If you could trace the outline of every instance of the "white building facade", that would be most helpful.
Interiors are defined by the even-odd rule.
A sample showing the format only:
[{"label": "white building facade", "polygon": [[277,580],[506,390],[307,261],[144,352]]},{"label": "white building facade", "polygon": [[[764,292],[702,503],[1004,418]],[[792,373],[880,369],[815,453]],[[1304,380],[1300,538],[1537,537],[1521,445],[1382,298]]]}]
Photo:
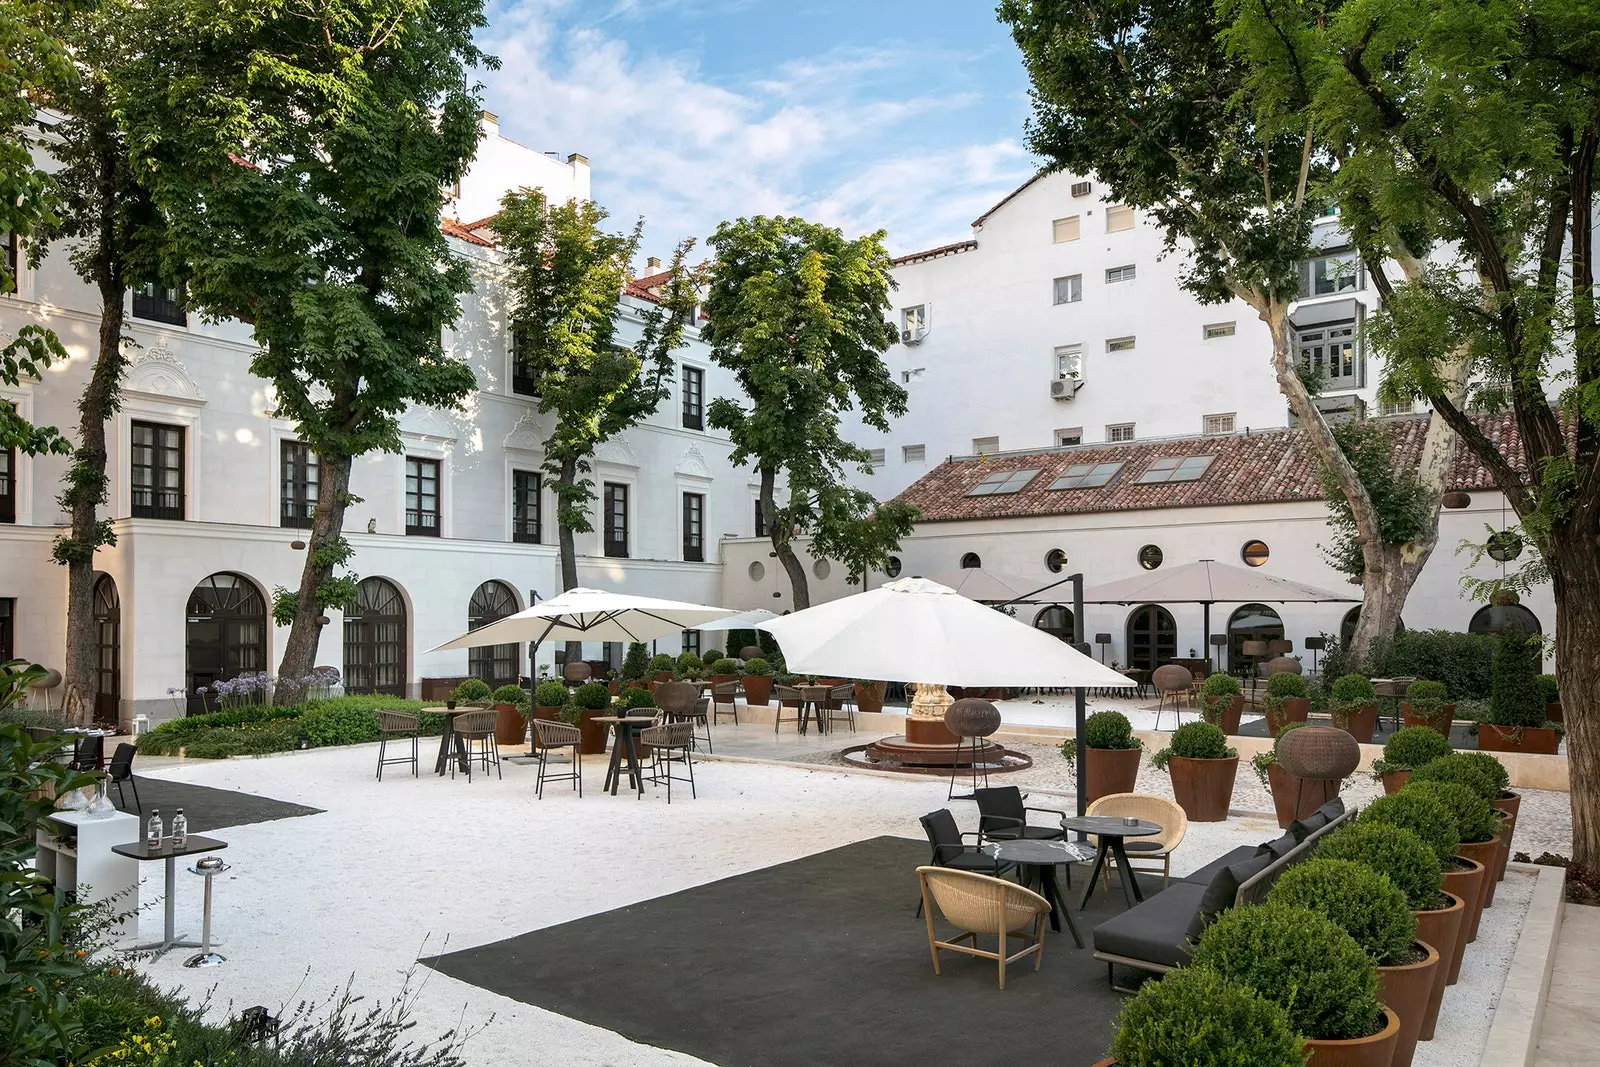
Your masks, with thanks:
[{"label": "white building facade", "polygon": [[[271,592],[298,585],[316,470],[289,421],[270,417],[270,386],[248,370],[256,346],[243,323],[208,324],[182,308],[181,295],[150,290],[130,296],[126,329],[133,343],[119,411],[109,427],[110,516],[118,543],[98,551],[102,719],[129,722],[137,712],[158,720],[193,709],[196,688],[245,671],[275,670],[288,632],[270,622]],[[446,347],[473,367],[479,387],[459,411],[412,409],[401,420],[404,450],[357,458],[346,528],[362,583],[360,605],[324,627],[316,662],[338,667],[351,688],[416,696],[427,680],[479,675],[497,683],[528,673],[527,650],[508,646],[473,653],[424,651],[457,634],[561,591],[552,498],[539,471],[550,420],[520,388],[491,230],[470,221],[444,224],[454,253],[469,262],[475,279]],[[578,536],[580,583],[700,602],[714,602],[720,593],[719,543],[724,535],[753,533],[755,482],[728,462],[730,444],[703,420],[709,400],[738,390],[690,328],[671,396],[650,419],[603,445],[593,463],[595,532]],[[50,560],[51,543],[68,519],[56,501],[66,461],[8,452],[0,463],[0,658],[17,656],[56,666],[64,654],[65,571]],[[0,394],[35,423],[75,429],[77,402],[95,353],[99,298],[72,273],[64,249],[52,249],[36,271],[21,263],[16,294],[0,298],[0,330],[10,335],[31,322],[55,329],[71,356],[36,381]],[[553,158],[499,138],[493,116],[484,116],[484,148],[454,195],[460,211],[490,213],[505,189],[528,185],[560,200],[589,196],[589,167],[581,155]],[[621,301],[623,342],[639,336],[649,278],[633,283]],[[593,645],[585,657],[618,657],[621,650]],[[661,651],[678,652],[679,638],[660,641]]]}]

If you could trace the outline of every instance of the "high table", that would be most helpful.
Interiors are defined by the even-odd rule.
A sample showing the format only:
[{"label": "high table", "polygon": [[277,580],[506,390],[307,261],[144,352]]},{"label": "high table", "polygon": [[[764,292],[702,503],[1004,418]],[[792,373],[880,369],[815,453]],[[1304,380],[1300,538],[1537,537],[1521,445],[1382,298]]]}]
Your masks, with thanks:
[{"label": "high table", "polygon": [[454,731],[453,724],[456,717],[461,714],[482,709],[476,708],[434,708],[423,708],[422,711],[443,714],[445,718],[445,725],[440,740],[435,769],[437,775],[443,776],[448,770],[448,758],[452,740],[455,748],[458,767],[463,773],[468,773],[466,748],[462,739]]},{"label": "high table", "polygon": [[654,723],[654,716],[596,716],[589,721],[611,726],[615,735],[603,790],[607,788],[614,797],[617,793],[623,771],[622,762],[625,754],[627,764],[627,775],[639,794],[643,796],[643,781],[634,739],[638,729]]},{"label": "high table", "polygon": [[828,698],[831,687],[822,685],[803,685],[796,687],[801,697],[798,732],[803,735],[807,732],[808,716],[815,714],[819,735],[829,732],[828,718],[822,703]]},{"label": "high table", "polygon": [[1080,862],[1088,859],[1087,848],[1068,841],[1047,841],[1035,839],[986,843],[982,848],[982,852],[995,857],[998,861],[1012,863],[1032,869],[1040,883],[1042,895],[1051,903],[1050,922],[1053,931],[1061,930],[1060,918],[1064,917],[1078,947],[1083,949],[1084,943],[1069,908],[1061,898],[1054,871],[1055,865]]},{"label": "high table", "polygon": [[1115,860],[1127,903],[1130,908],[1145,898],[1129,865],[1124,845],[1124,838],[1149,836],[1161,833],[1163,828],[1157,824],[1142,820],[1127,821],[1124,817],[1108,816],[1064,816],[1060,822],[1065,830],[1097,835],[1098,847],[1079,911],[1086,907],[1109,852]]},{"label": "high table", "polygon": [[203,947],[200,942],[180,939],[175,935],[174,904],[176,864],[177,857],[198,853],[218,851],[229,847],[226,841],[190,833],[181,849],[174,849],[172,837],[162,838],[160,847],[154,850],[149,849],[145,842],[135,842],[113,846],[114,853],[140,861],[165,860],[164,933],[161,941],[135,946],[134,951],[154,951],[157,956],[175,947]]}]

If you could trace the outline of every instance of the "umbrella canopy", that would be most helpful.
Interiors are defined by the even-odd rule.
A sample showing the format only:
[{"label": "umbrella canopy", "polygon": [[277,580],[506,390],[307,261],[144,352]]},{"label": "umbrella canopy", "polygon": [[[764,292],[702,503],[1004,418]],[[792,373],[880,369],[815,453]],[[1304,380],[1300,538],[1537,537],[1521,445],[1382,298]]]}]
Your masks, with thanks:
[{"label": "umbrella canopy", "polygon": [[733,614],[729,609],[585,588],[574,588],[512,615],[469,632],[427,651],[440,651],[528,641],[585,641],[642,642],[684,629],[692,629]]},{"label": "umbrella canopy", "polygon": [[1134,683],[1054,637],[928,579],[908,578],[758,624],[781,642],[789,670],[835,676],[924,682],[975,687],[1126,687]]},{"label": "umbrella canopy", "polygon": [[701,624],[697,629],[713,631],[723,631],[739,629],[755,629],[759,623],[779,617],[778,613],[762,608],[757,608],[711,622]]},{"label": "umbrella canopy", "polygon": [[1128,604],[1148,602],[1178,603],[1321,602],[1360,602],[1361,598],[1343,595],[1255,570],[1223,564],[1208,559],[1137,576],[1086,590],[1083,603],[1110,604]]},{"label": "umbrella canopy", "polygon": [[1001,575],[983,568],[962,568],[957,570],[930,576],[926,579],[943,585],[972,600],[983,602],[1009,603],[1030,600],[1034,593],[1041,591],[1037,579]]}]

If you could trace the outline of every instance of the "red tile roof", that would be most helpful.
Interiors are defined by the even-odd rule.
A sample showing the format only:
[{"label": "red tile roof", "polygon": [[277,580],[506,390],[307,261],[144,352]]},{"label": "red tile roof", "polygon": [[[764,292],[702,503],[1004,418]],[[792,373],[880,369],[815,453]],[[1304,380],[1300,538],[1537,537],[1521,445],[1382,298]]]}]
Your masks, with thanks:
[{"label": "red tile roof", "polygon": [[489,248],[496,247],[494,243],[474,232],[471,228],[451,219],[446,218],[441,220],[440,229],[447,235],[477,246]]},{"label": "red tile roof", "polygon": [[978,241],[970,239],[922,251],[911,253],[892,259],[892,265],[897,266],[927,261],[976,249],[978,245]]},{"label": "red tile roof", "polygon": [[[901,493],[898,499],[919,506],[924,522],[1319,500],[1323,498],[1316,459],[1303,434],[1292,428],[1232,435],[1085,446],[948,459]],[[1215,456],[1206,474],[1194,482],[1141,484],[1136,480],[1156,458]],[[1396,462],[1410,468],[1418,462],[1428,423],[1425,416],[1381,420],[1394,437]],[[1106,487],[1049,491],[1048,486],[1071,466],[1122,462],[1124,466]],[[1493,481],[1468,448],[1458,444],[1449,481],[1451,490],[1494,490]],[[1039,470],[1019,493],[972,497],[967,493],[996,471]],[[1521,457],[1513,416],[1504,413],[1476,419],[1488,435],[1506,454]]]}]

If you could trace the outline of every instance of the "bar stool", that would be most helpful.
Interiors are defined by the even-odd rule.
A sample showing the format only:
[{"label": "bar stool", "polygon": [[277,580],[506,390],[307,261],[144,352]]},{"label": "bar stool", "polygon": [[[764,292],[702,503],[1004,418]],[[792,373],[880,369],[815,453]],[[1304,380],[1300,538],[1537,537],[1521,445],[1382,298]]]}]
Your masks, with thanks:
[{"label": "bar stool", "polygon": [[[692,754],[694,740],[691,722],[677,722],[672,724],[651,726],[640,731],[640,742],[650,747],[652,761],[648,774],[652,783],[659,784],[664,780],[667,784],[668,802],[670,806],[673,780],[687,781],[691,789],[691,797],[695,796]],[[681,763],[687,770],[687,776],[674,776],[671,772],[673,763]]]},{"label": "bar stool", "polygon": [[[539,755],[539,763],[536,784],[536,797],[542,799],[542,788],[546,781],[569,780],[573,781],[579,797],[582,798],[581,757],[581,732],[578,727],[565,723],[533,719],[534,742]],[[552,773],[549,756],[552,749],[571,749],[571,773]]]},{"label": "bar stool", "polygon": [[[798,688],[785,685],[773,685],[773,695],[779,702],[775,715],[774,734],[779,733],[779,728],[787,721],[799,726],[804,723],[806,715],[803,698]],[[791,719],[784,719],[785,701],[792,701],[795,709],[795,717]]]},{"label": "bar stool", "polygon": [[199,952],[185,961],[183,966],[190,968],[215,967],[226,961],[225,957],[212,951],[211,927],[212,911],[212,889],[214,876],[232,868],[217,856],[207,856],[197,861],[195,865],[188,868],[190,872],[203,877],[205,881],[204,896],[202,941]]},{"label": "bar stool", "polygon": [[[503,779],[495,736],[495,728],[498,715],[493,709],[457,715],[453,730],[465,747],[465,764],[470,785],[472,778],[472,767],[474,762],[482,762],[486,773],[492,764],[498,776]],[[461,761],[451,761],[451,777],[455,776],[456,763]]]},{"label": "bar stool", "polygon": [[[413,768],[414,777],[419,776],[419,720],[417,716],[381,710],[377,714],[380,731],[380,750],[376,776],[381,782],[384,765],[409,763]],[[392,738],[401,741],[410,739],[410,754],[391,758],[386,758],[386,744]]]}]

